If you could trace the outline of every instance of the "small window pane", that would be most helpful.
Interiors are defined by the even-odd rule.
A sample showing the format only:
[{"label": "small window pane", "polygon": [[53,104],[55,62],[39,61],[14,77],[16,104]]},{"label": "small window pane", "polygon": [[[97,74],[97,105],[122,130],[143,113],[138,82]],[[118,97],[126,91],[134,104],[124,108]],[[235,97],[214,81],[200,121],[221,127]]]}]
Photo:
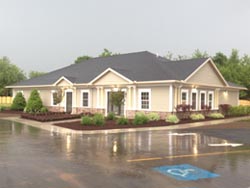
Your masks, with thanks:
[{"label": "small window pane", "polygon": [[88,102],[89,104],[88,100],[89,102],[89,96],[88,92],[83,92],[82,95],[82,100],[83,98],[82,104],[84,107],[88,107]]},{"label": "small window pane", "polygon": [[149,92],[141,92],[141,109],[149,109]]}]

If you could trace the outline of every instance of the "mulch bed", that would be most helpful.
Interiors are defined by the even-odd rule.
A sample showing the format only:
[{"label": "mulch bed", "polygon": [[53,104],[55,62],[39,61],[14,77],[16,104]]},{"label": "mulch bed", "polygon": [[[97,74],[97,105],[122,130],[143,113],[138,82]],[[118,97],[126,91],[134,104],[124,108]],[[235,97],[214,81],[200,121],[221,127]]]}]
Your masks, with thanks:
[{"label": "mulch bed", "polygon": [[63,112],[47,112],[45,113],[33,114],[27,113],[23,113],[21,114],[21,118],[29,119],[42,122],[55,121],[64,120],[80,118],[83,115],[77,114],[71,114]]},{"label": "mulch bed", "polygon": [[194,121],[189,119],[185,120],[181,120],[178,124],[169,123],[164,120],[154,121],[149,122],[146,124],[140,125],[136,125],[132,124],[132,120],[129,121],[131,122],[127,125],[117,125],[115,120],[108,120],[103,126],[91,125],[82,125],[80,121],[67,122],[59,123],[55,123],[54,125],[58,126],[75,130],[98,130],[115,129],[134,128],[153,127],[158,127],[175,125],[189,123],[200,122],[204,121],[215,120],[215,119],[208,118],[204,120]]}]

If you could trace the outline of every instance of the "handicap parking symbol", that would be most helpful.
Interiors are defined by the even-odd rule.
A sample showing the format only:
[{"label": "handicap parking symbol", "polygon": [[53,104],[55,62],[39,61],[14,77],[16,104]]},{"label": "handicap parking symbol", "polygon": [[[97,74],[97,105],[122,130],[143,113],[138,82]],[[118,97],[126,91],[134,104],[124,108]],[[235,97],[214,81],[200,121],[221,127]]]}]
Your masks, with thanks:
[{"label": "handicap parking symbol", "polygon": [[215,178],[220,176],[219,175],[205,170],[188,164],[181,164],[181,165],[163,166],[153,168],[153,170],[154,170],[168,176],[173,178],[177,180],[188,181],[193,181],[201,179],[211,178]]}]

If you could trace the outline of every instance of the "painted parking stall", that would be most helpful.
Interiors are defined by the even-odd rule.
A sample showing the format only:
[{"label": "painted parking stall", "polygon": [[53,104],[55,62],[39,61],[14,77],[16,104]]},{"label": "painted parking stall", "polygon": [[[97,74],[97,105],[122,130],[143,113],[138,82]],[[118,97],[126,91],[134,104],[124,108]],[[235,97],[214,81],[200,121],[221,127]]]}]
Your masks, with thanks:
[{"label": "painted parking stall", "polygon": [[173,178],[177,180],[184,181],[195,181],[201,179],[216,178],[220,176],[220,175],[217,174],[191,165],[187,164],[182,164],[180,165],[162,166],[153,168],[153,170]]}]

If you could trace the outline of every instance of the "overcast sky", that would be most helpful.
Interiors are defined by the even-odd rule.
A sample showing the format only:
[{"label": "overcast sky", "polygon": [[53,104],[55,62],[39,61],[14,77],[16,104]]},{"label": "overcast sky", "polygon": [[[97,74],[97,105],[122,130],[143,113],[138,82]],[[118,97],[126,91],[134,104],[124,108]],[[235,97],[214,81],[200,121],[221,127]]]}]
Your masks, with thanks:
[{"label": "overcast sky", "polygon": [[26,72],[32,70],[48,72],[68,65],[73,63],[76,57],[83,55],[97,56],[106,48],[113,52],[126,53],[146,50],[161,55],[165,55],[169,51],[175,54],[190,55],[197,49],[207,52],[212,55],[216,52],[221,51],[228,55],[233,47],[238,49],[241,54],[250,54],[250,0],[104,0],[0,0],[0,56],[7,56],[15,64]]}]

